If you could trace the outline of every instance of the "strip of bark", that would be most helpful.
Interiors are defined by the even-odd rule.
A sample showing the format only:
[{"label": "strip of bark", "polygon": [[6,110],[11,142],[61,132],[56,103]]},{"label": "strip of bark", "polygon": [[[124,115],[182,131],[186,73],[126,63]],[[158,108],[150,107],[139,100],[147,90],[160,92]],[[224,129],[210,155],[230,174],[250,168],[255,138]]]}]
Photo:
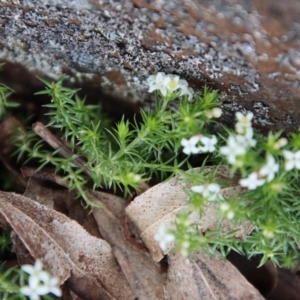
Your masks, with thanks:
[{"label": "strip of bark", "polygon": [[32,125],[33,131],[38,135],[54,149],[59,150],[60,154],[66,158],[73,157],[72,160],[76,166],[77,166],[83,170],[85,174],[92,178],[92,174],[86,166],[86,162],[80,158],[75,155],[63,142],[54,135],[40,122],[36,122],[36,123]]}]

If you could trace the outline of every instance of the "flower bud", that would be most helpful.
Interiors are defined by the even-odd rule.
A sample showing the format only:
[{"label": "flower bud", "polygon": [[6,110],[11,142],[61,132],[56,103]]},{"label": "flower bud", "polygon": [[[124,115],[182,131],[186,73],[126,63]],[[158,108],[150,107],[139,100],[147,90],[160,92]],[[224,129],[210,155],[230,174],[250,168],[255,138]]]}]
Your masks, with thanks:
[{"label": "flower bud", "polygon": [[286,138],[280,138],[275,144],[275,149],[279,149],[287,145],[288,141]]}]

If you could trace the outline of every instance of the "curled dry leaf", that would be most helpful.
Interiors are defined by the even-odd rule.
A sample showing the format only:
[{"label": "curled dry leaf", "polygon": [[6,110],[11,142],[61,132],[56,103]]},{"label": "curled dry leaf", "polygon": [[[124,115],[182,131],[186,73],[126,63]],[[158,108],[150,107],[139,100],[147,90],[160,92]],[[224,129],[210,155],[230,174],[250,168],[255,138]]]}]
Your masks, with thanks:
[{"label": "curled dry leaf", "polygon": [[169,268],[166,282],[165,291],[167,300],[199,299],[204,300],[225,300],[229,299],[236,300],[263,300],[264,298],[241,274],[229,261],[224,261],[220,253],[215,253],[214,257],[206,254],[196,252],[190,257],[184,257],[178,252],[168,256]]},{"label": "curled dry leaf", "polygon": [[[174,243],[169,243],[163,253],[158,244],[153,238],[162,223],[172,229],[177,214],[188,209],[187,202],[189,198],[184,189],[190,189],[191,185],[181,180],[181,176],[176,176],[165,183],[162,183],[155,186],[136,198],[125,210],[128,215],[139,229],[141,233],[141,237],[148,248],[154,261],[159,261],[174,247]],[[197,212],[191,214],[190,219],[192,223],[198,225],[199,231],[204,232],[211,230],[217,229],[219,218],[217,204],[208,201],[201,219]],[[220,193],[225,197],[229,197],[234,194],[242,192],[242,188],[237,185],[238,177],[230,178],[229,174],[229,170],[227,166],[219,166],[217,170],[216,178],[227,182],[231,187],[221,189]],[[243,239],[253,230],[253,226],[249,223],[240,224],[234,227],[226,220],[222,220],[222,232],[226,233],[233,230],[237,230],[234,237]],[[205,167],[203,170],[204,173],[215,171],[217,167]]]},{"label": "curled dry leaf", "polygon": [[157,265],[154,263],[149,254],[134,247],[125,240],[122,234],[120,220],[125,207],[125,200],[116,196],[100,192],[90,192],[88,197],[99,204],[103,204],[104,208],[94,208],[93,214],[98,225],[99,230],[102,236],[108,241],[112,248],[113,252],[117,259],[136,298],[140,300],[159,300],[164,299],[164,288],[165,274],[161,273]]},{"label": "curled dry leaf", "polygon": [[29,178],[27,184],[26,189],[23,195],[28,198],[34,200],[39,203],[47,206],[51,208],[54,206],[52,190],[41,185],[38,179],[33,178]]},{"label": "curled dry leaf", "polygon": [[0,192],[0,213],[18,236],[34,258],[41,259],[46,268],[50,270],[53,275],[59,278],[59,284],[61,284],[70,277],[75,280],[83,277],[90,278],[99,286],[103,285],[107,293],[111,295],[111,299],[133,299],[131,290],[123,274],[116,261],[109,244],[105,241],[91,236],[76,222],[71,220],[64,215],[23,196],[11,193]]},{"label": "curled dry leaf", "polygon": [[75,191],[70,191],[63,189],[59,189],[55,188],[56,184],[55,183],[52,189],[48,188],[49,184],[49,178],[57,178],[58,183],[62,183],[62,179],[59,176],[53,172],[48,171],[38,172],[34,173],[34,170],[29,168],[23,168],[22,173],[25,177],[29,177],[27,184],[25,193],[23,195],[41,204],[45,205],[58,211],[66,215],[71,219],[76,221],[93,236],[100,238],[102,238],[100,234],[96,223],[93,215],[89,213],[89,210],[83,208],[82,203],[78,200],[77,195]]}]

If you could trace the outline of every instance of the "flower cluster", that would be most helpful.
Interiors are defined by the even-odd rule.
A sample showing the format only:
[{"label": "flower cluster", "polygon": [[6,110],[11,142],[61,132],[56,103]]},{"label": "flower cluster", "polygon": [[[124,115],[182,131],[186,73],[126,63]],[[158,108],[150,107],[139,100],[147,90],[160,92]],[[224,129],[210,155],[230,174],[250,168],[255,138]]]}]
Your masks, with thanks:
[{"label": "flower cluster", "polygon": [[191,190],[196,193],[201,193],[203,197],[207,198],[210,201],[222,200],[223,198],[221,194],[219,194],[221,188],[218,184],[214,183],[208,183],[210,184],[206,184],[195,186],[192,187]]},{"label": "flower cluster", "polygon": [[[235,127],[237,134],[230,134],[227,140],[227,145],[220,148],[220,153],[226,157],[229,163],[239,167],[243,167],[244,161],[240,157],[246,154],[249,148],[256,146],[257,142],[253,137],[253,130],[252,126],[251,121],[253,117],[253,113],[249,112],[245,115],[239,112],[236,113],[237,122]],[[257,187],[262,186],[265,182],[269,182],[273,180],[275,176],[279,169],[279,164],[275,160],[274,155],[268,154],[266,163],[259,171],[250,173],[248,177],[244,178],[239,181],[240,185],[249,189],[250,190],[255,190]]]},{"label": "flower cluster", "polygon": [[[230,134],[226,137],[224,146],[217,147],[218,140],[216,136],[206,132],[202,124],[207,124],[211,118],[219,118],[223,111],[213,102],[216,98],[211,93],[209,97],[203,98],[196,96],[194,101],[202,104],[196,112],[190,113],[192,109],[179,107],[178,111],[182,114],[182,127],[184,134],[180,144],[184,154],[215,153],[214,160],[223,155],[229,164],[230,174],[242,174],[238,184],[247,190],[237,194],[222,192],[222,187],[216,183],[213,172],[208,175],[195,173],[189,177],[192,181],[189,203],[190,211],[177,215],[176,228],[172,235],[162,226],[155,236],[155,240],[159,242],[161,248],[165,250],[167,244],[175,239],[177,248],[184,256],[201,246],[210,250],[211,243],[223,250],[224,239],[219,239],[212,231],[204,236],[198,233],[198,229],[188,222],[190,215],[196,211],[201,215],[206,205],[213,205],[205,202],[212,202],[219,207],[220,216],[236,221],[249,222],[255,225],[256,229],[249,238],[248,243],[238,242],[234,239],[230,240],[230,234],[226,238],[226,245],[235,249],[245,247],[245,252],[251,255],[261,253],[262,257],[261,265],[271,258],[275,264],[280,264],[277,259],[279,256],[282,262],[289,264],[293,255],[298,257],[293,247],[298,244],[299,231],[289,229],[295,220],[294,216],[298,215],[299,205],[287,205],[298,202],[298,170],[300,170],[300,133],[292,134],[289,146],[286,138],[280,138],[281,133],[269,133],[268,137],[253,133],[252,123],[254,116],[252,112],[242,113],[237,111],[236,118],[235,131],[227,130]],[[164,102],[184,94],[191,99],[186,82],[180,88],[181,82],[178,76],[160,73],[147,79],[150,86],[149,91],[159,90]],[[290,246],[286,247],[278,246],[278,250],[274,250],[274,245],[282,245],[282,239]],[[223,198],[223,194],[228,195],[228,199]],[[289,231],[289,239],[285,236]],[[235,188],[228,190],[234,192]],[[205,118],[198,122],[201,117]]]},{"label": "flower cluster", "polygon": [[32,300],[39,300],[41,296],[51,293],[59,297],[62,295],[62,291],[58,286],[58,278],[52,277],[48,272],[43,270],[43,265],[40,260],[36,260],[35,264],[34,266],[30,265],[22,265],[22,270],[30,275],[28,281],[28,286],[21,287],[20,291],[23,295],[27,296]]},{"label": "flower cluster", "polygon": [[175,240],[175,236],[171,233],[170,233],[165,225],[161,225],[158,230],[154,237],[154,238],[158,243],[159,241],[159,245],[162,251],[165,251],[167,248],[167,244]]},{"label": "flower cluster", "polygon": [[[271,144],[274,145],[266,153],[266,162],[261,168],[250,173],[247,177],[240,180],[239,182],[242,187],[246,187],[250,190],[254,190],[266,183],[273,181],[280,169],[280,165],[271,153],[273,151],[284,157],[285,161],[284,167],[286,172],[295,168],[296,169],[300,170],[300,150],[294,152],[287,150],[277,151],[287,145],[287,138],[281,138]],[[253,130],[251,122],[254,114],[250,112],[245,115],[237,111],[236,116],[237,122],[235,126],[237,134],[230,134],[227,140],[227,145],[220,148],[220,153],[226,157],[229,163],[238,167],[242,167],[244,162],[243,155],[247,155],[248,149],[256,146],[257,142],[253,137]]]},{"label": "flower cluster", "polygon": [[289,171],[295,168],[299,170],[300,170],[300,150],[299,150],[294,153],[290,151],[286,150],[284,150],[283,153],[283,155],[285,159],[285,170],[288,171]]},{"label": "flower cluster", "polygon": [[177,75],[167,74],[167,75],[163,72],[159,72],[155,75],[151,75],[147,80],[149,87],[149,92],[154,92],[152,91],[158,90],[161,92],[162,96],[166,97],[167,95],[177,91],[180,93],[178,95],[179,97],[187,95],[190,102],[193,98],[194,92],[192,88],[188,87],[188,85],[187,81],[182,79]]},{"label": "flower cluster", "polygon": [[251,122],[254,113],[248,112],[245,117],[241,112],[237,112],[236,117],[238,121],[235,127],[238,134],[236,135],[229,135],[227,141],[227,145],[220,148],[220,153],[225,156],[226,156],[229,163],[235,165],[233,164],[238,164],[240,167],[240,162],[237,157],[244,155],[246,152],[248,147],[255,147],[257,141],[253,137],[253,130]]},{"label": "flower cluster", "polygon": [[[205,136],[200,135],[196,135],[194,136],[193,136],[188,140],[184,138],[181,140],[181,144],[184,148],[183,147],[183,152],[188,155],[191,154],[214,152],[215,150],[215,146],[217,143],[217,139],[215,135],[213,135],[210,138]],[[199,143],[197,142],[202,142],[202,146],[195,146]]]},{"label": "flower cluster", "polygon": [[230,205],[228,202],[224,202],[220,204],[220,210],[226,217],[226,218],[230,220],[234,218],[235,214]]}]

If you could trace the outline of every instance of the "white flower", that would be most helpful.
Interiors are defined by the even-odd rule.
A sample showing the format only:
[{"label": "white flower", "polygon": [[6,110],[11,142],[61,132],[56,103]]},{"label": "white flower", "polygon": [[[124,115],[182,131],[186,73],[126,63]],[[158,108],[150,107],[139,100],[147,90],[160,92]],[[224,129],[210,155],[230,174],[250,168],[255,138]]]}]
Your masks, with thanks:
[{"label": "white flower", "polygon": [[273,180],[275,176],[275,173],[278,172],[279,168],[279,164],[276,163],[275,159],[272,155],[268,155],[267,160],[267,164],[260,169],[259,172],[260,176],[267,176],[267,181],[269,182]]},{"label": "white flower", "polygon": [[245,139],[245,145],[247,145],[247,147],[255,147],[257,142],[254,138],[253,140],[253,129],[254,128],[250,127],[246,129],[244,134],[243,136],[239,135],[237,136],[244,137]]},{"label": "white flower", "polygon": [[237,132],[243,134],[244,134],[247,129],[252,127],[251,123],[252,117],[253,119],[253,114],[252,112],[248,112],[245,117],[241,112],[237,112],[236,115],[236,117],[238,121],[235,126]]},{"label": "white flower", "polygon": [[240,155],[242,155],[246,153],[246,151],[247,143],[245,146],[245,137],[244,137],[240,135],[235,136],[231,135],[228,138],[227,142],[227,146],[224,146],[220,148],[220,153],[226,156],[228,161],[230,164],[234,164],[236,161],[236,157]]},{"label": "white flower", "polygon": [[62,295],[62,291],[61,290],[58,286],[59,279],[56,277],[51,277],[49,273],[46,274],[48,275],[43,278],[41,278],[41,279],[46,287],[48,288],[50,294],[51,293],[55,295],[55,296],[60,297]]},{"label": "white flower", "polygon": [[281,138],[275,143],[274,148],[277,150],[287,145],[288,141],[286,138]]},{"label": "white flower", "polygon": [[196,186],[191,187],[191,189],[193,192],[200,193],[206,198],[210,201],[221,200],[224,198],[219,193],[221,189],[221,188],[218,184],[214,183],[210,183],[212,184],[207,184]]},{"label": "white flower", "polygon": [[21,268],[23,271],[27,273],[33,277],[41,278],[39,277],[42,276],[42,277],[48,272],[44,271],[43,270],[43,265],[41,261],[42,260],[37,259],[34,266],[28,264],[26,265],[22,265]]},{"label": "white flower", "polygon": [[129,172],[127,176],[128,180],[129,180],[135,183],[139,182],[141,180],[141,176],[138,174],[137,174],[130,172],[130,174]]},{"label": "white flower", "polygon": [[283,150],[283,155],[285,158],[285,170],[288,171],[293,169],[294,168],[299,169],[300,171],[300,150],[294,153],[290,151],[286,150]]},{"label": "white flower", "polygon": [[242,187],[245,187],[249,189],[249,190],[253,190],[260,186],[262,186],[265,182],[265,180],[264,179],[260,179],[258,178],[258,174],[255,172],[253,172],[246,178],[240,180],[239,182]]},{"label": "white flower", "polygon": [[149,84],[149,88],[148,92],[152,92],[155,90],[160,90],[161,94],[164,96],[166,96],[168,91],[167,87],[170,81],[171,80],[169,76],[165,75],[165,73],[163,72],[159,72],[155,75],[151,75],[147,80],[148,84]]},{"label": "white flower", "polygon": [[214,108],[213,108],[211,112],[212,116],[212,117],[217,118],[221,117],[222,113],[222,109],[218,107]]},{"label": "white flower", "polygon": [[30,298],[30,300],[39,300],[41,295],[45,295],[49,293],[49,291],[48,287],[40,283],[40,282],[37,278],[30,276],[29,279],[29,284],[28,286],[24,286],[20,288],[20,293]]},{"label": "white flower", "polygon": [[235,213],[234,212],[231,208],[229,204],[225,202],[224,202],[220,204],[220,210],[225,213],[226,218],[230,220],[234,218]]},{"label": "white flower", "polygon": [[172,92],[180,88],[181,87],[180,84],[180,77],[177,75],[173,75],[170,74],[166,76],[169,78],[166,88],[167,86],[168,91]]},{"label": "white flower", "polygon": [[187,95],[188,97],[188,101],[192,101],[194,93],[193,89],[189,87],[188,89],[181,89],[181,91],[179,95],[179,97]]},{"label": "white flower", "polygon": [[168,95],[170,93],[172,93],[177,90],[180,90],[179,95],[179,97],[187,95],[188,96],[188,100],[191,101],[193,97],[194,92],[192,88],[188,87],[188,85],[187,81],[182,79],[177,75],[167,74],[167,75],[163,72],[159,72],[155,75],[151,75],[147,80],[148,86],[149,84],[149,88],[148,92],[152,92],[155,90],[159,90],[164,97]]},{"label": "white flower", "polygon": [[188,256],[189,253],[190,243],[189,241],[184,241],[180,246],[180,250],[182,255],[184,256]]},{"label": "white flower", "polygon": [[155,234],[154,238],[158,243],[159,241],[159,245],[162,251],[165,251],[167,248],[167,244],[175,240],[175,236],[173,234],[169,233],[165,225],[163,223],[159,228],[157,233]]},{"label": "white flower", "polygon": [[181,90],[179,96],[179,97],[187,95],[188,97],[188,101],[191,101],[193,97],[194,93],[193,89],[189,87],[188,88],[188,84],[186,80],[180,79],[179,82],[179,86]]},{"label": "white flower", "polygon": [[211,152],[215,151],[215,146],[217,142],[217,139],[215,135],[214,134],[211,138],[207,137],[204,136],[200,137],[200,141],[204,146],[199,148],[201,152]]},{"label": "white flower", "polygon": [[49,293],[53,293],[57,296],[61,296],[61,290],[57,285],[59,280],[55,277],[51,277],[47,271],[43,271],[43,265],[40,260],[36,260],[35,264],[34,266],[30,265],[25,265],[21,266],[22,270],[30,275],[28,281],[28,286],[21,287],[20,290],[21,293],[27,296],[32,300],[39,300],[41,295],[45,295]]},{"label": "white flower", "polygon": [[188,140],[183,138],[181,141],[181,145],[184,147],[183,152],[188,155],[192,153],[195,154],[199,153],[200,150],[198,146],[197,148],[196,145],[200,140],[200,136],[198,135],[192,137]]},{"label": "white flower", "polygon": [[268,238],[273,238],[275,234],[274,235],[274,231],[268,228],[264,228],[262,233],[263,233],[264,236]]}]

